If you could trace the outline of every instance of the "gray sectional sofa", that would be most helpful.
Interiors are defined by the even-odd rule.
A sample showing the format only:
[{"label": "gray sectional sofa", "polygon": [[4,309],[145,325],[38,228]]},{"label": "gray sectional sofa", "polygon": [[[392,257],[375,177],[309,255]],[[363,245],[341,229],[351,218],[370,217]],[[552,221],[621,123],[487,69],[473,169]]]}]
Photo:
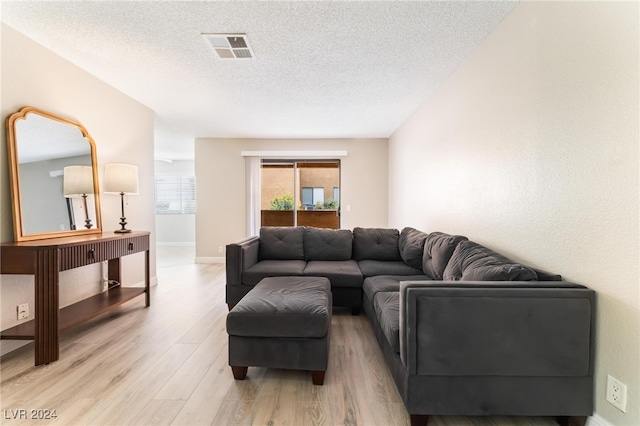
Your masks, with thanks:
[{"label": "gray sectional sofa", "polygon": [[593,408],[595,292],[583,286],[563,281],[561,277],[517,263],[465,237],[438,232],[426,233],[413,229],[355,228],[351,230],[332,230],[304,227],[270,227],[261,229],[260,236],[227,245],[226,269],[227,273],[226,300],[230,309],[263,278],[275,276],[321,276],[330,279],[334,306],[347,306],[355,315],[362,307],[371,323],[378,342],[413,424],[426,424],[429,415],[471,415],[555,416],[561,424],[584,425]]}]

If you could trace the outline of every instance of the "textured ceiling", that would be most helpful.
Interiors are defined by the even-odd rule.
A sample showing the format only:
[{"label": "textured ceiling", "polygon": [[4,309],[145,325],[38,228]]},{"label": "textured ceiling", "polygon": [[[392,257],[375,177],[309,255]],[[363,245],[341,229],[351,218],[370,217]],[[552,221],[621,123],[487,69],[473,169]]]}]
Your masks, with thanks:
[{"label": "textured ceiling", "polygon": [[[177,136],[157,145],[157,155],[178,158],[179,139],[188,140],[193,137],[324,138],[341,137],[388,137],[464,59],[517,3],[473,1],[456,2],[344,1],[277,2],[233,1],[182,2],[130,1],[43,2],[2,0],[2,18],[3,22],[154,110],[161,126]],[[220,60],[214,54],[200,33],[246,33],[255,55],[255,60]]]}]

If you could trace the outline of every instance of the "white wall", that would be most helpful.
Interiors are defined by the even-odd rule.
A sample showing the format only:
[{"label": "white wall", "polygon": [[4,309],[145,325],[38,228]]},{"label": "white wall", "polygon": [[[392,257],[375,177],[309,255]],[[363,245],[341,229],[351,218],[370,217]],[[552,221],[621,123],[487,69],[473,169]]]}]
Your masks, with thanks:
[{"label": "white wall", "polygon": [[[464,235],[525,263],[562,274],[566,280],[585,285],[598,292],[596,375],[596,412],[615,425],[640,425],[640,351],[639,194],[639,4],[599,2],[521,2],[430,98],[391,137],[389,143],[390,226],[412,225],[427,231],[439,230]],[[628,405],[626,415],[605,401],[605,386],[607,373],[628,384]]]},{"label": "white wall", "polygon": [[[241,155],[241,151],[327,151],[346,150],[349,154],[341,160],[341,227],[347,229],[355,227],[386,227],[388,223],[387,185],[387,139],[323,139],[281,140],[259,139],[195,139],[197,209],[196,220],[196,258],[222,257],[217,248],[246,237],[245,184],[245,160]],[[351,211],[347,211],[346,205],[351,205]]]},{"label": "white wall", "polygon": [[[156,239],[158,245],[169,246],[190,246],[195,245],[195,214],[156,214]],[[192,160],[172,160],[171,162],[163,161],[156,161],[155,175],[176,175],[195,176],[195,162]]]},{"label": "white wall", "polygon": [[[11,114],[25,106],[34,106],[81,123],[95,139],[101,183],[105,164],[115,162],[135,164],[139,169],[140,195],[129,197],[125,210],[129,229],[154,231],[155,224],[154,205],[154,186],[153,139],[154,113],[147,108],[2,23],[1,43],[2,51],[1,108],[3,121]],[[62,272],[60,279],[60,305],[64,306],[99,292],[101,287],[100,264]],[[2,275],[0,328],[4,330],[16,324],[15,305],[29,301],[33,307],[33,278],[29,276],[16,276]],[[11,203],[6,148],[1,148],[0,153],[0,242],[13,241]],[[117,196],[101,195],[103,231],[112,231],[119,228],[120,200]],[[123,285],[139,284],[144,278],[144,253],[123,258]],[[155,233],[151,232],[151,279],[156,282],[155,263]],[[6,147],[5,126],[2,126],[2,141]]]}]

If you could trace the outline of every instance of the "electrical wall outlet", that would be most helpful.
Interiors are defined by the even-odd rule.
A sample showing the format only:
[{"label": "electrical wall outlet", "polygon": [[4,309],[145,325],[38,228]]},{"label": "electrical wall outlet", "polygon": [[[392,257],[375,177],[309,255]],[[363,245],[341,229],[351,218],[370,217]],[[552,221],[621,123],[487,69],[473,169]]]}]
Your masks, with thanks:
[{"label": "electrical wall outlet", "polygon": [[223,246],[219,246],[219,253],[224,253],[224,248]]},{"label": "electrical wall outlet", "polygon": [[627,386],[612,376],[608,375],[607,377],[606,396],[606,400],[614,406],[623,412],[626,412],[627,394]]},{"label": "electrical wall outlet", "polygon": [[19,320],[28,318],[30,314],[29,303],[24,303],[26,304],[21,304],[17,306],[17,319]]}]

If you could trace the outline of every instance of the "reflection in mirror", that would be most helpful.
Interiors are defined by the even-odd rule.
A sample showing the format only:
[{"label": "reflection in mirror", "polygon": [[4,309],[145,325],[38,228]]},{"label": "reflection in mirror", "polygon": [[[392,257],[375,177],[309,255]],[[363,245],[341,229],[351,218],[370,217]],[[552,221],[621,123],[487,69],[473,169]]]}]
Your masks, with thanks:
[{"label": "reflection in mirror", "polygon": [[[87,198],[93,194],[93,175],[91,166],[75,165],[64,167],[63,176],[63,195],[67,200],[67,204],[69,211],[69,217],[71,229],[76,229],[76,219],[81,210],[84,212],[85,228],[90,230],[93,226],[87,208]],[[71,200],[77,200],[82,197],[82,205],[73,204]]]},{"label": "reflection in mirror", "polygon": [[11,168],[12,190],[14,209],[14,227],[16,239],[18,241],[78,234],[101,232],[95,145],[86,131],[80,124],[31,107],[26,107],[11,116],[8,121],[9,160]]}]

